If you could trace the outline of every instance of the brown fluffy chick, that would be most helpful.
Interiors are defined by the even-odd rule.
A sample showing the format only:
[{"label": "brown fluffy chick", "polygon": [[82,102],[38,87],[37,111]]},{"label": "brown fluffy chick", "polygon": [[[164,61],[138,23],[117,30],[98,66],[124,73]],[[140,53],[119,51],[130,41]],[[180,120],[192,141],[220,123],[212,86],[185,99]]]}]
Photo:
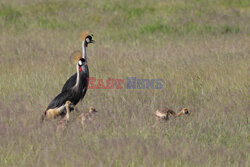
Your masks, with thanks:
[{"label": "brown fluffy chick", "polygon": [[66,113],[62,119],[57,122],[57,130],[56,130],[57,132],[61,132],[65,130],[68,124],[69,120],[70,107],[74,106],[73,105],[70,101],[66,101],[65,105],[66,111]]},{"label": "brown fluffy chick", "polygon": [[97,111],[94,107],[90,107],[89,112],[85,112],[80,115],[79,118],[82,125],[84,126],[84,125],[87,121],[91,121],[93,117]]},{"label": "brown fluffy chick", "polygon": [[189,112],[187,108],[183,108],[180,112],[176,114],[173,110],[166,108],[163,108],[156,110],[154,114],[155,116],[158,120],[162,119],[163,120],[167,120],[169,119],[169,115],[171,114],[175,117],[179,117],[184,114],[189,114]]}]

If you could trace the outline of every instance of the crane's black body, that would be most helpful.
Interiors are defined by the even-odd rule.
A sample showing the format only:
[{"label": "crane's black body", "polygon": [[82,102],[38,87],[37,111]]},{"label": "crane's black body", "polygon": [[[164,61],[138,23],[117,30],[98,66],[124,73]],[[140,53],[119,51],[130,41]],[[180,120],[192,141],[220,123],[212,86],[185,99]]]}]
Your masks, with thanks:
[{"label": "crane's black body", "polygon": [[[62,92],[63,92],[73,87],[76,83],[77,73],[76,73],[72,75],[65,83],[61,91]],[[80,80],[82,77],[83,79],[83,81],[84,85],[88,83],[85,83],[86,78],[90,77],[89,76],[89,72],[88,68],[87,66],[87,70],[88,72],[85,74],[87,75],[81,76],[82,75],[84,74],[80,72]],[[83,98],[84,96],[86,94],[83,94]]]},{"label": "crane's black body", "polygon": [[87,80],[89,76],[89,72],[87,64],[83,66],[83,70],[80,72],[79,73],[79,85],[76,87],[74,87],[76,83],[77,77],[77,73],[76,73],[69,78],[66,82],[62,90],[62,92],[53,99],[48,106],[46,110],[51,109],[58,108],[64,105],[66,101],[70,101],[71,103],[75,105],[82,99],[83,99],[87,91],[87,84],[88,84]]}]

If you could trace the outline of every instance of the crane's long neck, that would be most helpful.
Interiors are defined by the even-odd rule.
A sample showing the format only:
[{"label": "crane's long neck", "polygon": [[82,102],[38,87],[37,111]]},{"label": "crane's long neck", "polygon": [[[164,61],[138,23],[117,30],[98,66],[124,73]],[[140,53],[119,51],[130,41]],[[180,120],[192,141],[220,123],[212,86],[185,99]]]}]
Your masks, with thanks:
[{"label": "crane's long neck", "polygon": [[86,59],[85,60],[86,63],[87,61],[86,48],[86,42],[85,39],[82,43],[82,58]]},{"label": "crane's long neck", "polygon": [[175,114],[176,117],[179,117],[184,114],[183,113],[181,110],[179,113]]},{"label": "crane's long neck", "polygon": [[174,117],[179,117],[184,113],[181,111],[177,113],[176,112],[172,110],[168,110],[168,113],[172,114]]},{"label": "crane's long neck", "polygon": [[76,68],[77,72],[76,83],[74,86],[74,88],[77,88],[79,85],[80,80],[80,76],[79,67],[77,63]]},{"label": "crane's long neck", "polygon": [[67,120],[65,121],[69,121],[69,114],[70,110],[68,105],[66,104],[65,106],[66,110],[66,114],[64,118]]}]

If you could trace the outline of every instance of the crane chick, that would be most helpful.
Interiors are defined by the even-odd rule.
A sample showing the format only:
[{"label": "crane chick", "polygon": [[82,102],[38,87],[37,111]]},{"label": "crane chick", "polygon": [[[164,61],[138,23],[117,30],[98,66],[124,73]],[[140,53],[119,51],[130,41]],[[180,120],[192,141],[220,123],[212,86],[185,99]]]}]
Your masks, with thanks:
[{"label": "crane chick", "polygon": [[170,114],[174,116],[175,117],[179,117],[184,114],[189,114],[189,112],[187,108],[183,108],[180,112],[176,113],[174,113],[176,112],[172,110],[167,108],[163,108],[159,109],[155,111],[154,115],[157,119],[158,120],[168,120],[169,118],[169,116]]},{"label": "crane chick", "polygon": [[56,128],[57,133],[60,132],[64,131],[66,128],[68,124],[69,120],[70,107],[73,107],[73,105],[70,101],[66,101],[65,105],[66,111],[66,113],[63,118],[59,121],[58,120],[57,126],[57,130]]},{"label": "crane chick", "polygon": [[85,125],[87,121],[91,121],[94,116],[97,112],[97,111],[94,107],[90,107],[89,112],[85,112],[80,115],[79,117],[81,125],[84,126]]}]

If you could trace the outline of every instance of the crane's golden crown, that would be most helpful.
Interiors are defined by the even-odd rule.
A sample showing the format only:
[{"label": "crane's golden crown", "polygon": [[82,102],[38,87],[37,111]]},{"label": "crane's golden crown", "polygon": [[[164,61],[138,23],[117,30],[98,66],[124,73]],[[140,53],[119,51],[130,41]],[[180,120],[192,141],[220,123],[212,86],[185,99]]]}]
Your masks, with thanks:
[{"label": "crane's golden crown", "polygon": [[80,37],[83,42],[86,38],[86,37],[90,35],[91,34],[87,31],[83,31],[85,32],[82,32]]},{"label": "crane's golden crown", "polygon": [[70,59],[70,61],[75,64],[79,63],[77,62],[82,58],[82,54],[81,51],[75,51],[71,54]]}]

